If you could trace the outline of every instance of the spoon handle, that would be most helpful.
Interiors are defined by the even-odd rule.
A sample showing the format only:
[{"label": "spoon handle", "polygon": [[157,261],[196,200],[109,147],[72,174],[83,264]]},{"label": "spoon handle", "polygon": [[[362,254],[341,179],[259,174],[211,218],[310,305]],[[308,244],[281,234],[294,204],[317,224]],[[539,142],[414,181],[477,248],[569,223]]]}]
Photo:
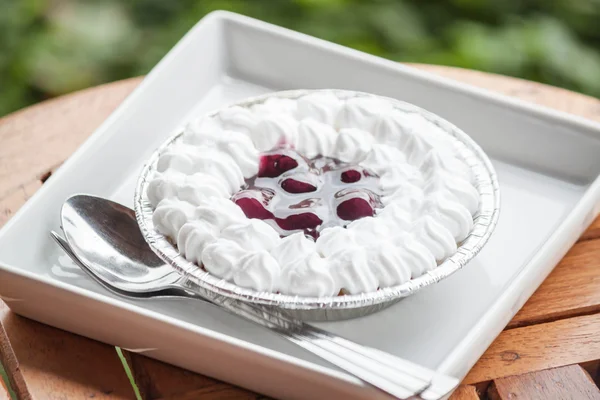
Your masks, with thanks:
[{"label": "spoon handle", "polygon": [[281,311],[271,307],[244,302],[219,295],[211,291],[205,290],[194,283],[184,278],[180,283],[189,296],[213,303],[230,312],[267,328],[288,340],[361,379],[400,399],[405,399],[417,396],[423,399],[440,399],[452,391],[459,383],[456,378],[442,375],[421,366],[379,350],[361,345],[293,318]]}]

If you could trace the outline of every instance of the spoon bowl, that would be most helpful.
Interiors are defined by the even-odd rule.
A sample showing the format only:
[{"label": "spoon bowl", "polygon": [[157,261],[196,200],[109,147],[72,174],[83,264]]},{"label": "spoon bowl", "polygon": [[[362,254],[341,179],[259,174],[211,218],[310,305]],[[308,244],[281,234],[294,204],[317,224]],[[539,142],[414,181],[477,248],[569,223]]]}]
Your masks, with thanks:
[{"label": "spoon bowl", "polygon": [[148,293],[155,292],[157,288],[168,288],[181,279],[181,274],[171,266],[165,263],[149,248],[138,227],[134,211],[117,203],[108,200],[86,195],[76,195],[69,198],[63,205],[61,214],[63,231],[68,245],[90,272],[102,281],[120,290],[132,293]]}]

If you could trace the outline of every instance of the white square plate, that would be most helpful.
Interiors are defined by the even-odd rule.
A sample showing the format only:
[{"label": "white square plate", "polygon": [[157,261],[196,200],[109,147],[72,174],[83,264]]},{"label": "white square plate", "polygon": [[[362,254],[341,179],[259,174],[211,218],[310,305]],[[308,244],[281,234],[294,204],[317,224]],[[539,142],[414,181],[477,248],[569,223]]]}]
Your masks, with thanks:
[{"label": "white square plate", "polygon": [[469,133],[491,157],[500,179],[502,207],[498,228],[483,251],[465,269],[379,313],[354,320],[318,324],[341,335],[457,377],[462,378],[504,326],[529,297],[600,210],[600,128],[597,124],[457,83],[323,41],[234,14],[218,12],[205,17],[170,52],[127,99],[0,232],[0,294],[14,312],[57,327],[113,344],[272,396],[290,398],[321,398],[325,397],[376,398],[387,396],[259,327],[197,302],[169,300],[129,301],[115,297],[82,274],[51,241],[47,232],[59,229],[59,213],[63,200],[75,193],[88,193],[107,197],[131,206],[135,181],[144,161],[162,141],[191,117],[243,98],[275,90],[306,88],[335,88],[365,91],[402,99],[437,113]]}]

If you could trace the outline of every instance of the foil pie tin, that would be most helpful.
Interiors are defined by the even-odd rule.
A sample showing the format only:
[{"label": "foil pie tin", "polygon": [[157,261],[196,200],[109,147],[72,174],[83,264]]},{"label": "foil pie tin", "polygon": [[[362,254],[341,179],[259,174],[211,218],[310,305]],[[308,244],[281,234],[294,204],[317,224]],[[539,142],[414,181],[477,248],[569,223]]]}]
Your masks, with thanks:
[{"label": "foil pie tin", "polygon": [[[480,195],[480,208],[474,219],[473,229],[469,235],[458,247],[457,251],[436,268],[421,276],[399,285],[380,289],[375,292],[351,295],[320,297],[304,297],[257,291],[241,287],[212,275],[195,264],[186,260],[166,237],[155,230],[152,218],[153,209],[147,195],[147,187],[155,171],[159,156],[170,146],[180,141],[183,133],[182,128],[154,152],[143,167],[139,176],[134,197],[134,206],[136,217],[142,233],[152,250],[162,259],[177,269],[193,283],[213,293],[229,298],[276,307],[299,319],[314,321],[330,321],[354,318],[367,315],[383,309],[416,292],[422,288],[440,281],[465,266],[485,245],[495,228],[499,217],[500,199],[497,175],[488,157],[478,145],[465,133],[449,122],[434,114],[411,104],[394,99],[380,96],[401,112],[419,114],[440,128],[455,139],[458,153],[471,169],[475,178],[475,186]],[[328,90],[295,90],[270,93],[266,95],[254,97],[219,109],[205,115],[210,116],[216,115],[221,109],[233,106],[249,107],[273,97],[295,99],[307,94],[318,91],[329,91],[342,98],[373,96],[372,94],[352,91],[327,89]]]}]

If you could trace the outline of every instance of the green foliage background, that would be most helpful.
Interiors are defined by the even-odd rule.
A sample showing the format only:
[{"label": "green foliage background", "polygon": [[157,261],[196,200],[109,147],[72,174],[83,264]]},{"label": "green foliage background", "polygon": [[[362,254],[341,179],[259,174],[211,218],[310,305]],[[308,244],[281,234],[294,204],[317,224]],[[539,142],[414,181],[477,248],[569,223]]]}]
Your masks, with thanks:
[{"label": "green foliage background", "polygon": [[600,97],[600,0],[143,0],[0,0],[0,116],[43,99],[102,83],[146,73],[202,16],[215,9],[231,10],[394,60],[449,65],[500,73],[548,83]]}]

